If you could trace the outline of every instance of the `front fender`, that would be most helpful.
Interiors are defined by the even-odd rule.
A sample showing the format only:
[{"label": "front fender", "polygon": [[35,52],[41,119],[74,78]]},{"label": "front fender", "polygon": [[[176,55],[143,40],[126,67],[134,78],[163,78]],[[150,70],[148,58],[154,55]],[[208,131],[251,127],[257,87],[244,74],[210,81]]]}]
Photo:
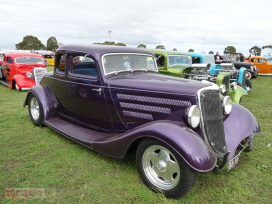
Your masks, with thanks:
[{"label": "front fender", "polygon": [[44,119],[45,121],[51,118],[57,117],[57,113],[56,110],[60,105],[54,94],[51,89],[47,86],[37,85],[39,86],[35,86],[30,89],[27,95],[24,103],[24,107],[28,105],[29,105],[28,102],[29,95],[32,93],[37,97],[41,104],[44,114]]},{"label": "front fender", "polygon": [[242,96],[247,95],[248,95],[247,91],[243,88],[239,86],[235,86],[237,87],[234,89],[230,88],[229,93],[230,98],[231,96],[232,101],[238,104],[240,103],[241,99]]},{"label": "front fender", "polygon": [[17,86],[21,89],[26,88],[30,88],[36,85],[36,83],[34,79],[27,78],[27,77],[20,74],[15,75],[13,76],[13,80],[16,82]]},{"label": "front fender", "polygon": [[204,141],[199,135],[183,124],[171,121],[155,121],[153,122],[147,123],[129,131],[128,132],[113,136],[112,138],[107,138],[106,140],[96,141],[92,144],[92,148],[97,151],[103,153],[107,155],[114,155],[114,157],[121,158],[125,155],[127,151],[129,146],[134,142],[146,138],[152,138],[157,139],[165,143],[173,148],[186,162],[191,168],[199,172],[204,172],[211,171],[215,166],[217,159],[216,157],[209,148]]},{"label": "front fender", "polygon": [[260,133],[260,127],[256,119],[252,113],[248,110],[242,106],[237,104],[233,103],[233,108],[231,114],[225,119],[224,120],[224,126],[226,142],[228,151],[230,151],[230,158],[234,158],[233,157],[237,148],[242,140],[248,137],[252,137],[252,140],[254,135]]}]

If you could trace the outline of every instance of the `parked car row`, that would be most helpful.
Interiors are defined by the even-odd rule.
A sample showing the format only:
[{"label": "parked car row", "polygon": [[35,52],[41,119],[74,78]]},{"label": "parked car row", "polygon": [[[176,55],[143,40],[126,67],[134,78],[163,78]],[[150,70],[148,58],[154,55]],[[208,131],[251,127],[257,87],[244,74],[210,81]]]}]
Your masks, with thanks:
[{"label": "parked car row", "polygon": [[212,55],[197,53],[187,53],[174,51],[170,51],[155,49],[150,51],[154,53],[157,59],[158,70],[162,74],[171,75],[171,76],[187,78],[201,81],[206,80],[217,84],[220,88],[222,96],[229,95],[234,103],[240,103],[242,99],[242,96],[247,95],[247,92],[252,89],[252,83],[246,76],[247,68],[242,68],[238,70],[234,68],[232,63],[228,63],[216,64],[213,56]]},{"label": "parked car row", "polygon": [[[231,103],[237,99],[230,94],[241,96],[231,81],[230,72],[220,72],[211,80],[193,80],[188,78],[207,76],[208,68],[199,64],[192,64],[192,55],[176,52],[166,53],[161,50],[152,51],[145,49],[131,48],[120,46],[92,45],[65,45],[59,47],[55,55],[54,71],[46,73],[40,81],[29,90],[23,105],[28,107],[30,119],[35,126],[47,126],[67,137],[97,152],[119,159],[124,158],[130,148],[136,147],[136,162],[139,173],[144,183],[152,190],[156,192],[162,192],[166,197],[177,198],[187,193],[192,187],[196,181],[198,172],[208,172],[212,171],[226,173],[236,166],[242,153],[251,151],[254,136],[260,132],[260,127],[254,115],[244,107],[236,103]],[[4,72],[4,78],[8,76],[6,66]]]}]

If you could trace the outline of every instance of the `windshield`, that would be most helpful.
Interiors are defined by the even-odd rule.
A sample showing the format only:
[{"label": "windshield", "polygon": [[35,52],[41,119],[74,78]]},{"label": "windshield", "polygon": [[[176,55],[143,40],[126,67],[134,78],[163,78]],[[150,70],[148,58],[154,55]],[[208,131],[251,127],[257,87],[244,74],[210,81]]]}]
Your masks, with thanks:
[{"label": "windshield", "polygon": [[153,56],[148,55],[132,54],[112,54],[108,55],[105,55],[102,57],[103,67],[105,75],[109,74],[110,73],[114,73],[127,70],[128,71],[141,70],[145,70],[156,71],[157,73],[157,68]]},{"label": "windshield", "polygon": [[22,56],[24,57],[17,57],[15,60],[17,65],[18,64],[26,64],[31,63],[38,64],[42,64],[44,63],[42,58],[36,57]]},{"label": "windshield", "polygon": [[215,61],[214,56],[205,56],[204,58],[204,62],[205,64],[208,63],[215,64]]},{"label": "windshield", "polygon": [[178,65],[187,65],[191,66],[192,65],[192,61],[191,56],[179,55],[170,55],[168,56],[169,66]]}]

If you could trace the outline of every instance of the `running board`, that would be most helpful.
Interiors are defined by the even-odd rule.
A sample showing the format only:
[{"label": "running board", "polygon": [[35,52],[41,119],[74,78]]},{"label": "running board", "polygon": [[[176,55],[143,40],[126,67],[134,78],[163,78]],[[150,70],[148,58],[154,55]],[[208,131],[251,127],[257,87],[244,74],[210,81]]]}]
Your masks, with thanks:
[{"label": "running board", "polygon": [[105,133],[89,129],[75,124],[65,120],[58,117],[44,121],[45,124],[61,134],[68,138],[89,148],[93,149],[91,145],[95,142],[104,141],[118,134],[114,133],[116,134]]},{"label": "running board", "polygon": [[10,84],[3,80],[0,80],[0,83],[8,87],[9,85],[10,87]]}]

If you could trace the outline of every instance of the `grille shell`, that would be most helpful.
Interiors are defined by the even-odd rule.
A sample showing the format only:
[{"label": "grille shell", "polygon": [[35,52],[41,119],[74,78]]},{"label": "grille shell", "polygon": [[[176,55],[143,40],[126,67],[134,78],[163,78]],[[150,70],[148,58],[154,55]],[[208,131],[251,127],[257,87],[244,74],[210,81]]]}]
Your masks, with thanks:
[{"label": "grille shell", "polygon": [[225,137],[223,122],[223,115],[222,111],[221,102],[218,91],[216,90],[205,90],[200,93],[200,95],[199,99],[202,117],[202,130],[207,143],[208,143],[215,152],[216,153],[223,156],[227,151]]}]

